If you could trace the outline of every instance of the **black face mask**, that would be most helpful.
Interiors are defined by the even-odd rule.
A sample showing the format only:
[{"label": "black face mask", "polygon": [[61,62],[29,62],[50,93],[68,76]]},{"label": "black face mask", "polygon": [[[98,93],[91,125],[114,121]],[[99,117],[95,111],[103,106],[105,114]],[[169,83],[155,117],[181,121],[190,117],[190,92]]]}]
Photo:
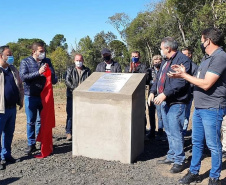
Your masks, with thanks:
[{"label": "black face mask", "polygon": [[162,63],[159,63],[152,65],[157,68],[160,68],[161,64]]},{"label": "black face mask", "polygon": [[205,47],[204,48],[204,43],[203,43],[200,45],[202,53],[205,55],[205,50],[207,46]]},{"label": "black face mask", "polygon": [[109,56],[107,56],[103,57],[104,61],[108,62],[111,58],[110,54]]}]

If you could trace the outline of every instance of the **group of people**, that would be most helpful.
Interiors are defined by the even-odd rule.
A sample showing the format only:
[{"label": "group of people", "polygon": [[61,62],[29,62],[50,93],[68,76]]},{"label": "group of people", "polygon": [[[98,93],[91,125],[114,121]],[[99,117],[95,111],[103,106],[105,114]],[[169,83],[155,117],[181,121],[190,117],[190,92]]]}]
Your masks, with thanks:
[{"label": "group of people", "polygon": [[[190,168],[188,172],[180,181],[181,184],[187,184],[200,181],[199,171],[201,164],[202,154],[205,142],[211,153],[212,165],[210,172],[209,184],[220,184],[219,177],[220,177],[222,162],[222,153],[226,156],[226,123],[225,119],[226,109],[226,54],[221,47],[223,40],[222,32],[216,28],[209,28],[202,31],[201,42],[201,49],[204,55],[199,68],[192,60],[192,50],[189,48],[184,48],[179,52],[176,40],[171,37],[165,37],[161,42],[160,48],[161,54],[153,56],[152,60],[151,67],[147,66],[140,61],[141,56],[139,51],[133,51],[131,54],[131,61],[124,71],[126,73],[145,73],[146,83],[150,88],[146,107],[148,108],[150,124],[150,128],[149,139],[154,138],[156,127],[155,112],[157,112],[158,122],[158,134],[162,136],[164,128],[168,141],[169,149],[165,159],[157,161],[160,164],[174,164],[170,170],[171,173],[178,173],[184,170],[185,157],[184,146],[184,138],[188,125],[191,106],[194,98],[194,110],[192,124],[192,158]],[[46,78],[44,74],[48,68],[51,72],[51,83],[56,85],[57,79],[52,65],[50,59],[46,58],[45,49],[44,44],[36,42],[32,46],[32,55],[26,58],[21,61],[19,72],[13,65],[14,59],[11,51],[8,46],[4,46],[0,47],[0,133],[1,140],[0,145],[1,160],[0,169],[4,169],[4,164],[8,162],[14,163],[18,161],[11,156],[11,145],[15,128],[16,110],[16,104],[23,108],[23,99],[25,103],[25,110],[27,118],[27,134],[28,146],[25,152],[29,155],[36,151],[36,139],[39,133],[41,122],[40,116],[43,108],[41,94],[46,82]],[[91,73],[90,69],[84,65],[84,57],[80,54],[76,54],[74,58],[74,64],[68,67],[66,73],[65,81],[67,88],[67,101],[66,110],[67,114],[66,127],[67,140],[72,141],[72,116],[73,90],[79,86]],[[96,72],[117,73],[121,73],[122,71],[120,64],[112,59],[111,51],[105,47],[101,52],[103,58],[103,62],[99,63],[96,68]],[[221,142],[221,132],[223,136],[223,148]]]}]

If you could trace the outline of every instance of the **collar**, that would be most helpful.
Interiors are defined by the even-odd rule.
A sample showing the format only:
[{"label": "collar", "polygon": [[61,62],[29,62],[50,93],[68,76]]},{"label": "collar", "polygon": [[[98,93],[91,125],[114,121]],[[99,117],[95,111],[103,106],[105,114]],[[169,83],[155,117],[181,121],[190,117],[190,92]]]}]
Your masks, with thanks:
[{"label": "collar", "polygon": [[205,54],[204,58],[205,56],[205,59],[211,58],[209,57],[215,57],[213,56],[217,55],[222,51],[224,50],[220,47],[216,49],[211,55]]}]

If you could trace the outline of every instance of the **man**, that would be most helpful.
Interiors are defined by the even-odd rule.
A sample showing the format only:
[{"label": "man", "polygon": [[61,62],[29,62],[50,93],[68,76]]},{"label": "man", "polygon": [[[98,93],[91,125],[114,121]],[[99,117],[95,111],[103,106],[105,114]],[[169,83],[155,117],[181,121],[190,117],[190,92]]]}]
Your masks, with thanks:
[{"label": "man", "polygon": [[216,185],[221,184],[219,180],[222,164],[222,154],[221,135],[220,133],[223,117],[226,113],[226,54],[220,46],[224,39],[221,31],[216,28],[209,28],[202,31],[201,44],[201,48],[204,54],[206,54],[203,58],[198,70],[196,78],[186,73],[182,65],[177,65],[171,66],[175,73],[169,73],[169,76],[173,78],[182,78],[195,85],[194,90],[194,103],[195,109],[193,115],[192,142],[192,158],[189,172],[180,180],[180,184],[191,184],[189,183],[200,181],[199,171],[201,166],[201,162],[204,145],[204,139],[211,153],[211,159],[212,167],[209,176],[209,185]]},{"label": "man", "polygon": [[14,132],[15,128],[16,112],[16,104],[20,105],[20,110],[23,106],[23,88],[21,79],[20,79],[18,70],[13,66],[14,60],[11,50],[8,46],[1,46],[0,49],[0,149],[1,157],[0,170],[4,169],[3,163],[4,164],[7,162],[14,163],[19,161],[15,159],[11,156],[11,146]]},{"label": "man", "polygon": [[[157,77],[158,72],[160,68],[162,61],[162,57],[159,55],[154,55],[152,59],[152,66],[153,66],[151,70],[152,78],[153,79],[150,83],[150,89],[151,87],[154,83]],[[153,102],[151,106],[149,106],[149,112],[151,111],[150,109],[152,105],[156,108],[157,115],[158,119],[158,131],[157,136],[158,138],[156,139],[160,140],[165,139],[163,136],[163,123],[161,111],[161,105],[154,105]]]},{"label": "man", "polygon": [[98,64],[96,68],[96,72],[100,72],[115,73],[120,73],[122,72],[121,67],[119,63],[114,61],[113,60],[111,57],[111,51],[109,49],[105,48],[101,51],[101,54],[103,58],[104,61]]},{"label": "man", "polygon": [[[183,149],[184,145],[184,139],[182,133],[183,126],[185,114],[185,106],[189,100],[189,93],[190,87],[189,83],[182,79],[173,79],[168,77],[167,74],[170,70],[170,66],[176,64],[183,64],[185,67],[187,72],[190,73],[191,63],[190,59],[177,50],[178,46],[177,42],[171,37],[167,37],[162,40],[161,45],[161,54],[164,59],[160,68],[160,70],[157,76],[157,79],[154,83],[150,91],[148,102],[153,102],[157,105],[162,104],[162,115],[165,132],[166,132],[169,145],[169,149],[166,159],[158,161],[161,164],[169,164],[174,163],[173,166],[170,170],[171,173],[178,173],[184,170],[184,166],[185,154]],[[155,98],[155,93],[157,95]]]},{"label": "man", "polygon": [[[145,73],[146,75],[146,85],[150,85],[151,80],[151,72],[146,65],[140,62],[140,60],[141,56],[139,51],[133,51],[131,54],[131,60],[130,65],[125,68],[125,73]],[[148,132],[146,135],[148,138],[146,139],[150,139],[155,137],[155,113],[152,107],[151,107],[149,111],[149,117],[151,129],[149,134]],[[146,115],[145,117],[145,124],[147,124]]]},{"label": "man", "polygon": [[40,113],[42,109],[42,104],[40,95],[45,85],[46,79],[43,74],[45,71],[48,64],[51,71],[51,76],[52,84],[55,84],[57,81],[55,77],[55,72],[51,63],[50,59],[45,57],[45,48],[43,43],[39,42],[33,43],[31,48],[32,50],[32,55],[22,60],[20,64],[20,76],[24,84],[25,104],[25,110],[27,118],[27,132],[28,146],[24,153],[29,155],[36,151],[36,138],[39,132],[40,126],[41,125],[40,118]]},{"label": "man", "polygon": [[[188,104],[186,105],[185,116],[183,131],[183,135],[186,136],[187,129],[188,127],[190,114],[192,102],[193,100],[193,89],[194,85],[193,84],[189,84],[191,85],[191,89],[190,100]],[[192,60],[192,49],[190,47],[186,47],[182,49],[182,53],[188,57]],[[191,75],[194,76],[196,75],[198,68],[198,66],[192,61],[191,71]]]},{"label": "man", "polygon": [[67,88],[67,102],[66,109],[67,115],[66,128],[67,140],[70,141],[72,140],[72,110],[73,98],[72,94],[73,90],[79,86],[91,73],[90,69],[84,66],[84,60],[82,55],[80,54],[76,54],[74,60],[75,65],[68,67],[66,74],[66,78],[65,81]]}]

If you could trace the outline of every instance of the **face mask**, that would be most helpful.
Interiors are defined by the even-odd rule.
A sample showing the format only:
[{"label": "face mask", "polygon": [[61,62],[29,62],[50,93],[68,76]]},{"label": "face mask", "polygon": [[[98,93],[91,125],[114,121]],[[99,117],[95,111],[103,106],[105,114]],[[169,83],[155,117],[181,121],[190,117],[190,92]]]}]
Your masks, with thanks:
[{"label": "face mask", "polygon": [[165,54],[164,55],[163,50],[159,51],[161,52],[161,56],[164,58],[167,58]]},{"label": "face mask", "polygon": [[207,46],[205,48],[204,45],[205,42],[200,45],[202,53],[205,55],[205,50]]},{"label": "face mask", "polygon": [[133,63],[137,63],[139,60],[139,58],[133,57],[132,56],[132,61]]},{"label": "face mask", "polygon": [[79,61],[75,61],[75,63],[76,67],[80,67],[78,68],[82,67],[83,63],[84,62]]},{"label": "face mask", "polygon": [[8,56],[6,63],[9,63],[7,64],[12,65],[14,62],[14,57],[12,56]]},{"label": "face mask", "polygon": [[159,63],[152,65],[157,68],[160,68],[161,64],[162,63]]},{"label": "face mask", "polygon": [[40,53],[38,57],[39,60],[43,60],[45,57],[45,52],[41,53]]},{"label": "face mask", "polygon": [[106,62],[110,60],[111,58],[110,54],[109,56],[107,56],[103,57],[104,61],[106,61]]}]

